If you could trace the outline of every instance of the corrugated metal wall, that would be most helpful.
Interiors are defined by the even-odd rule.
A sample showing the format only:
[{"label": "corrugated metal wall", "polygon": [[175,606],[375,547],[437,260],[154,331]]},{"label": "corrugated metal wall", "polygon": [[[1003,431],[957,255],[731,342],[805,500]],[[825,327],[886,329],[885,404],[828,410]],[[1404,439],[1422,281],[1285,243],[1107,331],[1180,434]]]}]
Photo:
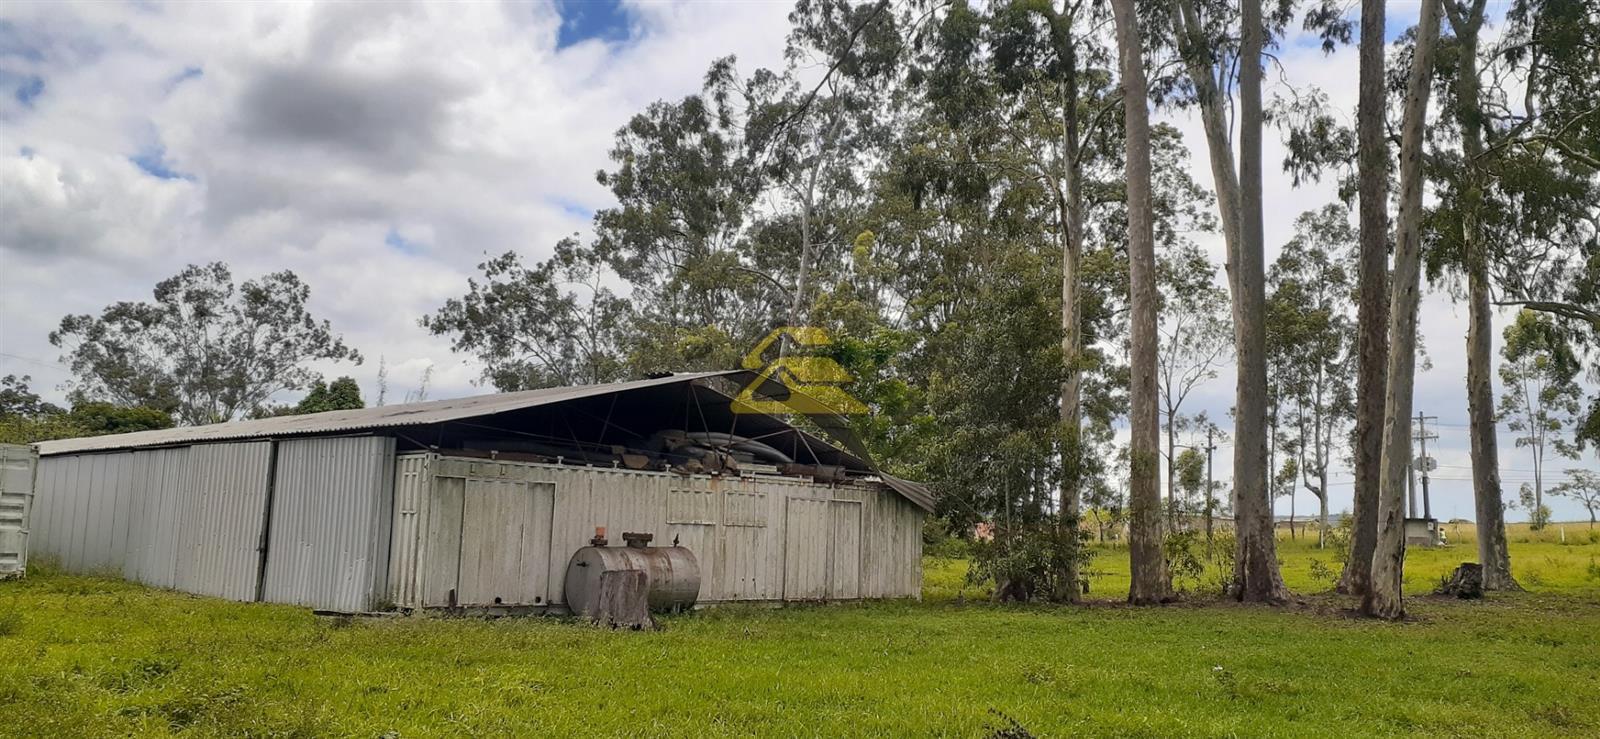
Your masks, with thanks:
[{"label": "corrugated metal wall", "polygon": [[250,442],[113,453],[51,456],[40,459],[31,546],[35,553],[53,556],[67,571],[116,574],[147,584],[237,600],[254,600],[272,442]]},{"label": "corrugated metal wall", "polygon": [[[257,599],[349,611],[377,609],[386,600],[409,607],[445,605],[460,587],[464,535],[482,538],[463,527],[471,490],[540,491],[550,502],[504,508],[535,533],[514,538],[518,545],[548,551],[515,564],[494,559],[493,566],[518,573],[515,588],[483,580],[482,551],[470,591],[561,604],[565,568],[572,553],[586,544],[596,526],[605,526],[615,540],[625,531],[651,531],[662,545],[676,539],[696,553],[702,568],[701,601],[913,597],[920,593],[921,511],[890,491],[768,477],[727,478],[408,454],[397,457],[390,437],[289,439],[275,442],[220,443],[165,449],[45,457],[39,462],[30,538],[32,552],[52,556],[70,571],[112,573],[147,584],[244,601]],[[790,501],[809,501],[827,511],[814,526],[792,532],[796,547],[824,554],[802,574],[824,585],[786,584]],[[478,511],[479,529],[500,517]],[[265,578],[260,577],[262,541],[267,545]],[[544,581],[525,573],[542,568]]]},{"label": "corrugated metal wall", "polygon": [[[405,607],[448,605],[451,590],[459,588],[463,509],[468,480],[554,483],[547,602],[563,603],[562,583],[571,553],[586,545],[596,526],[604,526],[615,543],[624,531],[652,532],[663,546],[676,538],[698,556],[702,577],[701,601],[916,597],[921,592],[921,511],[895,493],[870,487],[832,486],[788,478],[684,476],[666,473],[445,457],[432,454],[407,454],[396,458],[396,496],[390,564],[390,598]],[[803,575],[821,584],[797,584],[786,593],[786,562],[792,547],[818,553],[815,563],[803,567]],[[787,524],[791,503],[818,508],[815,524],[791,533]]]},{"label": "corrugated metal wall", "polygon": [[265,579],[262,586],[262,600],[340,611],[368,611],[379,606],[386,592],[395,468],[394,439],[385,437],[344,437],[287,440],[279,442],[274,476]]},{"label": "corrugated metal wall", "polygon": [[25,574],[29,544],[29,522],[32,505],[37,459],[32,447],[0,443],[0,579]]}]

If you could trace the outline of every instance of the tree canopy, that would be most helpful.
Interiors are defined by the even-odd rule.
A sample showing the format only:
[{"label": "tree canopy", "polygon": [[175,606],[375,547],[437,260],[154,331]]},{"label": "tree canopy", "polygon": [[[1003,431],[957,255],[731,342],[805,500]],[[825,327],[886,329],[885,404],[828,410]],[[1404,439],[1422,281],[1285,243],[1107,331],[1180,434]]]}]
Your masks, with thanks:
[{"label": "tree canopy", "polygon": [[105,308],[100,315],[68,315],[50,335],[51,343],[67,351],[63,359],[75,376],[72,391],[75,398],[157,409],[188,425],[220,422],[243,417],[278,391],[307,389],[320,375],[306,365],[315,360],[360,362],[360,353],[346,346],[327,321],[314,318],[307,305],[311,290],[291,271],[282,271],[236,285],[228,267],[220,262],[203,266],[193,265],[155,285],[153,302],[119,302]]}]

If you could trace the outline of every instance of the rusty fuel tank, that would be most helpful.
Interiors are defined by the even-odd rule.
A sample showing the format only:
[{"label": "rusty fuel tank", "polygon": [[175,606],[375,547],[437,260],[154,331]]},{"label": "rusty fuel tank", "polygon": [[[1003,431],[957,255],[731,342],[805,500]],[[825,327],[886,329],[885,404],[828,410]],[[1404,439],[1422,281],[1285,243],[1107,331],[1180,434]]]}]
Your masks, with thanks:
[{"label": "rusty fuel tank", "polygon": [[696,555],[685,546],[653,547],[648,544],[653,538],[652,534],[623,533],[626,546],[617,547],[607,546],[603,529],[597,529],[597,534],[589,546],[577,550],[570,561],[565,574],[565,602],[573,614],[592,618],[598,611],[602,576],[604,572],[633,570],[645,573],[648,607],[653,612],[672,612],[686,610],[695,605],[700,587],[700,571]]}]

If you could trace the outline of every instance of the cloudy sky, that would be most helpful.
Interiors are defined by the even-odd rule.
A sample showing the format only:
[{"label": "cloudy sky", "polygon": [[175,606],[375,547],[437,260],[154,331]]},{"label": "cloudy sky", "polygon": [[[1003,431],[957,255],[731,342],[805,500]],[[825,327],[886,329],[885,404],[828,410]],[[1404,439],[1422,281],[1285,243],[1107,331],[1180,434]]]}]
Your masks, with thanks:
[{"label": "cloudy sky", "polygon": [[[482,257],[512,249],[538,259],[562,236],[586,232],[590,215],[611,201],[595,180],[616,129],[648,102],[695,92],[711,59],[734,53],[744,69],[780,64],[790,2],[475,2],[444,5],[112,2],[34,3],[0,3],[0,373],[32,374],[35,387],[58,399],[68,378],[46,336],[65,313],[96,312],[111,301],[148,299],[152,284],[191,263],[225,260],[241,280],[288,267],[311,285],[313,308],[369,358],[363,366],[324,369],[355,376],[372,397],[379,356],[388,364],[391,395],[405,395],[433,368],[431,398],[477,393],[479,368],[418,327],[416,319],[461,292]],[[1419,377],[1418,408],[1439,417],[1435,515],[1471,517],[1463,378],[1465,311],[1436,293],[1425,300],[1421,321],[1433,367]],[[1356,70],[1353,49],[1325,56],[1311,39],[1289,39],[1270,78],[1276,87],[1318,85],[1341,110],[1354,111]],[[1275,171],[1266,183],[1268,259],[1289,236],[1295,215],[1332,200],[1331,184],[1296,189]],[[1233,393],[1227,373],[1200,390],[1191,407],[1224,418]],[[1532,461],[1504,434],[1502,450],[1508,493],[1529,476]],[[1391,33],[1414,22],[1415,5],[1391,1]],[[1348,475],[1340,474],[1333,508],[1348,506]],[[1197,145],[1199,122],[1168,115]],[[1210,182],[1202,148],[1195,148],[1194,176]],[[1557,502],[1558,518],[1576,519],[1580,511]],[[1302,493],[1297,509],[1314,510],[1314,500]],[[1221,243],[1206,241],[1220,263]],[[1216,468],[1230,466],[1225,446]],[[1268,162],[1282,157],[1269,142]]]}]

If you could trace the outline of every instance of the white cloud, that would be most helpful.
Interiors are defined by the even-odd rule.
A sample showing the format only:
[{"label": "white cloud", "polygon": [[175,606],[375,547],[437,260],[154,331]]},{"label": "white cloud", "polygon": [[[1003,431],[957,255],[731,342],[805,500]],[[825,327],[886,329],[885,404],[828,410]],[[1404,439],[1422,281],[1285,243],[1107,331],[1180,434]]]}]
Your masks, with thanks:
[{"label": "white cloud", "polygon": [[[7,89],[0,120],[0,372],[26,373],[51,391],[67,379],[46,336],[63,314],[95,311],[115,300],[147,299],[151,285],[190,262],[227,261],[241,280],[283,268],[295,270],[311,285],[313,306],[369,358],[353,372],[370,397],[375,391],[378,357],[387,359],[391,398],[413,391],[431,365],[433,397],[472,393],[479,368],[418,327],[417,319],[460,291],[483,256],[513,249],[538,259],[562,236],[587,229],[587,215],[610,199],[592,175],[607,165],[612,133],[649,102],[695,93],[711,60],[732,52],[748,65],[778,65],[786,27],[786,3],[695,3],[630,5],[633,42],[588,41],[557,51],[558,16],[550,5],[467,3],[427,5],[341,4],[8,5],[1,9],[0,61],[0,70],[20,79],[36,74],[45,88],[25,107]],[[141,170],[130,158],[153,151],[176,178],[162,179]],[[391,232],[407,241],[403,252],[384,243]]]}]

